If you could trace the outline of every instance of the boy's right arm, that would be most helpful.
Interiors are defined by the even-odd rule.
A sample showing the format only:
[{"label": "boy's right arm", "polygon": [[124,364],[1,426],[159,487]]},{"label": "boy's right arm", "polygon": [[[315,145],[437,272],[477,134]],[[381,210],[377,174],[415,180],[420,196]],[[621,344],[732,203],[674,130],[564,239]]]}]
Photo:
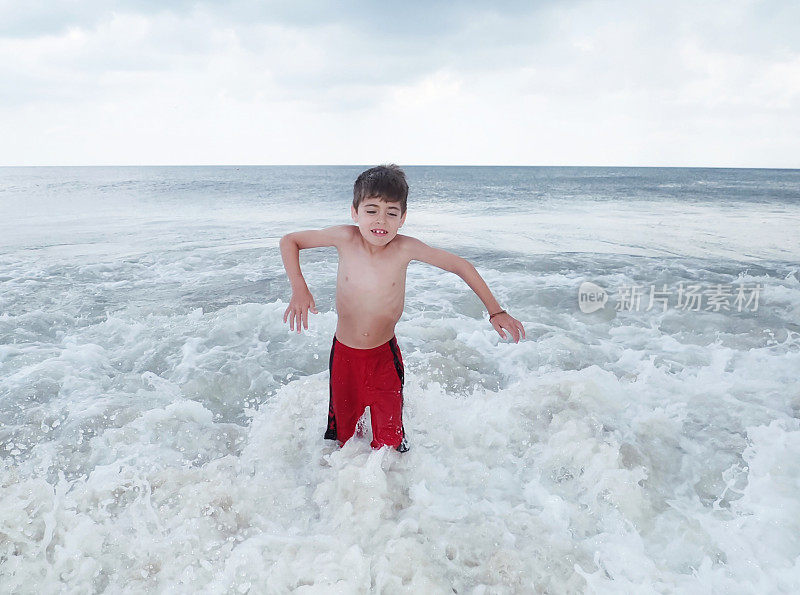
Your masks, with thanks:
[{"label": "boy's right arm", "polygon": [[289,305],[284,314],[284,322],[289,321],[290,329],[301,333],[301,325],[308,330],[308,312],[317,313],[313,297],[310,292],[301,271],[299,261],[299,251],[302,249],[333,246],[339,248],[344,241],[350,236],[350,225],[341,225],[318,230],[310,230],[290,233],[282,237],[280,241],[280,250],[284,266],[292,288],[292,297]]}]

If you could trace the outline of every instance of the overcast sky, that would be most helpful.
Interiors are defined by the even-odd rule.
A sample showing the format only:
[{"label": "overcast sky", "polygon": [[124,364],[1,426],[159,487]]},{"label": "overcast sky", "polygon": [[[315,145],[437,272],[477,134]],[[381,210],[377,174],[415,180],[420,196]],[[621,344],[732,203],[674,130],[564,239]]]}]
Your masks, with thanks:
[{"label": "overcast sky", "polygon": [[0,165],[161,164],[370,164],[391,161],[403,164],[646,165],[762,167],[800,167],[800,1],[763,2],[738,0],[475,2],[270,2],[251,0],[210,1],[0,0]]}]

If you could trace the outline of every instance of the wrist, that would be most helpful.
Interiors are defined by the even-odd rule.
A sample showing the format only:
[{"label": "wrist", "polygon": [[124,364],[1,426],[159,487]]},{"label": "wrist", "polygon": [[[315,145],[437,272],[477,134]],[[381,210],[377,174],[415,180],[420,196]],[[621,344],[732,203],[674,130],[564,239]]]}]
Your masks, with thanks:
[{"label": "wrist", "polygon": [[292,292],[295,293],[303,293],[309,291],[306,283],[302,280],[298,280],[298,281],[290,283]]},{"label": "wrist", "polygon": [[499,315],[502,314],[507,313],[506,310],[502,309],[490,314],[489,317],[489,321],[491,321],[494,317]]}]

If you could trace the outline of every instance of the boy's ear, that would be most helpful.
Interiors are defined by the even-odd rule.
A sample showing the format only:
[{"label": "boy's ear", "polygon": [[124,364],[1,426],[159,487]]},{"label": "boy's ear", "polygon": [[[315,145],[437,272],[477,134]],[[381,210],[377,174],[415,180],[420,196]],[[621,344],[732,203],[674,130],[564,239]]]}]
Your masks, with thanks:
[{"label": "boy's ear", "polygon": [[406,213],[404,213],[402,214],[398,228],[401,227],[404,223],[406,218],[407,212],[406,210]]},{"label": "boy's ear", "polygon": [[355,208],[351,205],[351,216],[354,222],[357,222],[357,212]]}]

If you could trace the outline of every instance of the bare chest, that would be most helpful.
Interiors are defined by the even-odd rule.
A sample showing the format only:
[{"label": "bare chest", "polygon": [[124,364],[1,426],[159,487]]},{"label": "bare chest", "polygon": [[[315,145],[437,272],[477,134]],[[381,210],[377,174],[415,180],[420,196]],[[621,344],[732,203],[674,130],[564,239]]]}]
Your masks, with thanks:
[{"label": "bare chest", "polygon": [[404,292],[407,267],[408,263],[396,258],[364,258],[357,255],[350,255],[350,257],[340,256],[337,280],[337,289],[342,292],[350,294],[354,293],[380,295],[385,295]]}]

